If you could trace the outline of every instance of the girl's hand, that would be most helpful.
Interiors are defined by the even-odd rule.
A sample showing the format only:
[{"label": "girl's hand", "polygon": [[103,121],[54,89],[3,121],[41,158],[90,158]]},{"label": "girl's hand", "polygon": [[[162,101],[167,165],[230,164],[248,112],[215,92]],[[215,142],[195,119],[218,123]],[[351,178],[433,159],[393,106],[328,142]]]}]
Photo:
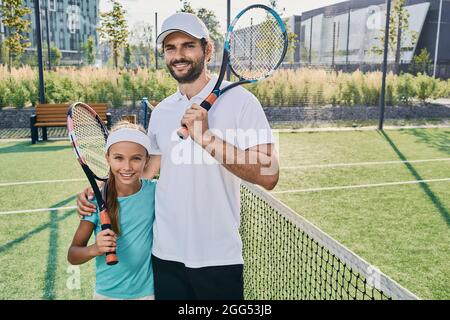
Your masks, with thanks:
[{"label": "girl's hand", "polygon": [[95,249],[95,256],[99,256],[103,255],[108,252],[112,252],[116,251],[117,241],[117,235],[110,229],[106,229],[97,234],[96,238]]}]

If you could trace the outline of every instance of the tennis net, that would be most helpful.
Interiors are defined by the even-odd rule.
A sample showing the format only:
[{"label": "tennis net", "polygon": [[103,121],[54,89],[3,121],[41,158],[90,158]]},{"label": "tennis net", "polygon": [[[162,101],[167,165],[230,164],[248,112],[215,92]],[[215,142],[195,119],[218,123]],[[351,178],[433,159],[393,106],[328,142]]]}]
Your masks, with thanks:
[{"label": "tennis net", "polygon": [[417,299],[417,297],[351,251],[280,202],[265,191],[255,186],[245,183],[241,187],[241,235],[243,243],[244,269],[244,293],[245,299],[259,300],[321,300],[338,299],[378,300],[399,299],[404,300]]}]

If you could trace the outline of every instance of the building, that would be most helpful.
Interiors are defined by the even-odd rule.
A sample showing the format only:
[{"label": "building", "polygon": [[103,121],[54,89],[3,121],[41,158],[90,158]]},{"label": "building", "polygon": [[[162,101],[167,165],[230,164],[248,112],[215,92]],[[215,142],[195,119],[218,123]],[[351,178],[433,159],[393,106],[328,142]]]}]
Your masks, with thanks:
[{"label": "building", "polygon": [[[47,44],[47,33],[51,43],[54,43],[58,49],[62,52],[62,64],[79,64],[82,59],[82,48],[90,36],[94,37],[96,45],[98,41],[96,28],[99,20],[99,0],[40,0],[41,16],[42,44]],[[33,10],[32,14],[28,17],[32,22],[29,34],[29,38],[31,41],[31,47],[27,49],[30,53],[36,52],[36,26],[34,8],[34,4],[35,0],[24,0],[26,6]],[[47,32],[46,9],[48,9],[48,24],[49,28]]]},{"label": "building", "polygon": [[[300,19],[296,18],[293,23],[299,42],[298,54],[295,55],[295,62],[302,64],[337,65],[360,64],[380,64],[383,56],[375,51],[374,48],[382,48],[382,42],[379,37],[383,35],[386,19],[386,0],[352,0],[309,11],[303,12]],[[419,53],[425,47],[434,61],[437,35],[440,0],[407,0],[405,7],[409,14],[409,31],[403,30],[399,60],[403,64],[410,64],[414,56]],[[437,63],[441,65],[450,65],[450,38],[447,34],[450,30],[450,0],[443,0],[442,13],[440,28],[439,46]],[[391,52],[387,59],[391,62],[395,61],[395,52]]]}]

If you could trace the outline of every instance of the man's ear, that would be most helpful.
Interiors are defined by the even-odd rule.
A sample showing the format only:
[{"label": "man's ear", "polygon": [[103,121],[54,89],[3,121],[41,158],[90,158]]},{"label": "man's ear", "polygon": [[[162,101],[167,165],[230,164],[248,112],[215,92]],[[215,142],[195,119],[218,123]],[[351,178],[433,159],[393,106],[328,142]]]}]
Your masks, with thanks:
[{"label": "man's ear", "polygon": [[208,64],[211,60],[214,53],[214,46],[212,40],[209,40],[206,47],[206,59],[205,59]]}]

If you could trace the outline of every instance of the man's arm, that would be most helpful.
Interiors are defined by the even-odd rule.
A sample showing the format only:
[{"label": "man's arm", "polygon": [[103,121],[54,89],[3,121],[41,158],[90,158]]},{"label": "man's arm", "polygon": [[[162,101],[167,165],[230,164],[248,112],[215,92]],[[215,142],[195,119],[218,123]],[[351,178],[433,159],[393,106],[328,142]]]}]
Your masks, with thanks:
[{"label": "man's arm", "polygon": [[197,104],[193,104],[186,112],[181,121],[181,125],[186,125],[189,131],[191,138],[209,153],[228,170],[243,180],[260,185],[271,191],[277,184],[279,177],[279,167],[278,160],[273,144],[263,144],[244,150],[241,149],[221,139],[212,133],[209,129],[207,111]]},{"label": "man's arm", "polygon": [[229,171],[238,177],[244,180],[261,186],[268,190],[272,190],[277,184],[279,177],[279,166],[278,159],[275,148],[273,144],[266,144],[258,145],[248,149],[243,150],[219,138],[215,135],[208,131],[204,136],[202,147]]}]

